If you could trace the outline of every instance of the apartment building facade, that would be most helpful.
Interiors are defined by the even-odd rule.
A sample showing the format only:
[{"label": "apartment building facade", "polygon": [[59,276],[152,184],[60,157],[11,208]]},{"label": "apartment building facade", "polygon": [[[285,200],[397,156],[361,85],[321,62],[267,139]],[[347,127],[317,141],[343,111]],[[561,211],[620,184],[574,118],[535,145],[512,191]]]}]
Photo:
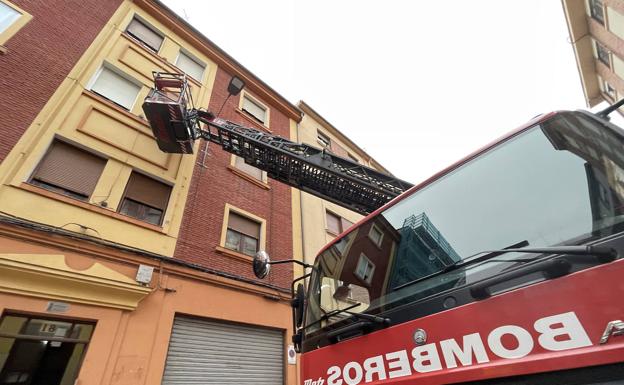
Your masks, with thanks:
[{"label": "apartment building facade", "polygon": [[[197,142],[193,156],[161,153],[142,114],[141,102],[152,85],[152,71],[185,73],[189,76],[195,106],[222,111],[221,117],[285,137],[295,131],[302,112],[159,2],[152,0],[122,1],[40,2],[0,0],[0,68],[13,76],[3,80],[10,96],[0,100],[0,109],[4,116],[0,149],[0,383],[34,383],[42,378],[57,384],[175,384],[202,380],[215,382],[295,384],[296,373],[286,356],[290,331],[289,285],[294,272],[286,264],[273,270],[268,280],[256,281],[251,274],[251,256],[258,250],[267,250],[275,260],[291,258],[293,241],[292,189],[269,180],[266,175],[216,147]],[[233,75],[245,81],[246,87],[237,97],[227,97],[227,84]]]},{"label": "apartment building facade", "polygon": [[587,106],[592,107],[603,101],[612,103],[624,97],[624,0],[562,0],[563,7],[570,36],[570,41],[574,51],[581,82]]},{"label": "apartment building facade", "polygon": [[[295,238],[295,253],[303,261],[307,263],[313,263],[318,251],[337,236],[359,220],[364,217],[360,214],[305,192],[293,190],[294,199],[293,204],[294,217],[293,222],[296,226],[301,226],[294,231],[302,235]],[[384,173],[391,174],[384,167],[305,102],[301,100],[297,105],[304,115],[291,136],[292,140],[325,149],[337,155]]]}]

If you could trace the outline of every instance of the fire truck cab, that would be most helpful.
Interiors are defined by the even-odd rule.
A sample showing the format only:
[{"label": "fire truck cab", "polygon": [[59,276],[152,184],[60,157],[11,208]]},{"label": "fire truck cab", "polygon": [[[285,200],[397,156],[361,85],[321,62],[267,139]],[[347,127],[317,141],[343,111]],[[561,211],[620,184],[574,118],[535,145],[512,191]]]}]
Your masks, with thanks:
[{"label": "fire truck cab", "polygon": [[412,384],[425,385],[450,384],[524,384],[607,385],[624,383],[624,262],[620,259],[624,252],[624,131],[592,113],[564,111],[546,114],[421,183],[354,225],[320,252],[312,269],[306,299],[293,301],[296,306],[306,305],[294,339],[302,352],[302,385]]}]

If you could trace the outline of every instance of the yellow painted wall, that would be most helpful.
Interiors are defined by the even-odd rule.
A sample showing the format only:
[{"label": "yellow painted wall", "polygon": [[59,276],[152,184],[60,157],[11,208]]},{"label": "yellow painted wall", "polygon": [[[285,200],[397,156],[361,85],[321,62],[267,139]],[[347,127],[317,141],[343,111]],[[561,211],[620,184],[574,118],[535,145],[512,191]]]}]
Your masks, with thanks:
[{"label": "yellow painted wall", "polygon": [[[300,195],[296,202],[300,204],[299,213],[301,224],[300,241],[296,240],[302,245],[303,253],[303,260],[308,263],[313,263],[318,251],[335,237],[327,231],[326,211],[330,211],[354,223],[360,220],[362,216],[352,211],[304,192],[296,190],[295,194]],[[345,149],[361,163],[369,167],[373,162],[357,149],[347,143],[337,131],[305,113],[297,128],[296,136],[291,135],[293,140],[320,148],[321,144],[317,143],[317,132],[320,131]],[[295,239],[298,233],[293,232]],[[295,212],[295,206],[292,211]]]},{"label": "yellow painted wall", "polygon": [[[71,231],[82,231],[74,222],[89,227],[87,234],[126,245],[168,256],[173,254],[196,157],[161,153],[157,147],[147,122],[143,119],[141,105],[152,84],[151,71],[180,72],[173,64],[182,47],[207,65],[201,84],[195,81],[190,82],[196,106],[207,106],[218,66],[201,52],[185,42],[174,32],[129,1],[123,3],[91,45],[0,167],[0,211],[26,219],[64,228]],[[50,196],[55,195],[27,185],[27,181],[55,137],[76,145],[109,159],[88,204],[75,204],[72,199]],[[172,186],[172,194],[161,226],[150,226],[127,218],[117,213],[128,179],[133,168]],[[91,92],[89,88],[95,75],[104,63],[121,71],[143,86],[130,112],[125,111]],[[157,55],[153,54],[123,32],[135,13],[166,36]]]}]

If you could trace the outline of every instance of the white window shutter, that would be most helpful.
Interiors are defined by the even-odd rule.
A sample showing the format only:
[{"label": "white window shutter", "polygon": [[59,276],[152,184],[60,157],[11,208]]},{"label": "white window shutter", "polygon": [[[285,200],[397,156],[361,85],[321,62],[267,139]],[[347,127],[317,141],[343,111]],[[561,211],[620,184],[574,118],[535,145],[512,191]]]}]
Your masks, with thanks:
[{"label": "white window shutter", "polygon": [[103,67],[97,78],[91,88],[91,90],[122,106],[130,111],[140,90],[140,86],[130,81],[107,67]]}]

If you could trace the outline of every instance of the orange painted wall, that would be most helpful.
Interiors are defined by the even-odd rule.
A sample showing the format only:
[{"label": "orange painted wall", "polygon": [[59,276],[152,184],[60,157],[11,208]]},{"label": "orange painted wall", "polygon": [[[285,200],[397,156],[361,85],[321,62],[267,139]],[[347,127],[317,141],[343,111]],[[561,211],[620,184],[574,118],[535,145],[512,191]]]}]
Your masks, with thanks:
[{"label": "orange painted wall", "polygon": [[[118,251],[71,240],[42,238],[35,241],[3,236],[0,230],[0,253],[63,254],[68,266],[80,270],[90,267],[92,263],[98,262],[129,277],[134,277],[139,263],[155,266],[152,284],[153,292],[143,299],[134,311],[71,303],[69,311],[62,314],[45,312],[48,300],[0,292],[0,312],[10,311],[52,317],[64,317],[98,322],[96,326],[78,377],[77,385],[119,385],[160,384],[164,368],[174,316],[178,313],[217,320],[276,328],[284,331],[284,353],[291,335],[291,312],[285,294],[226,279],[164,263],[162,277],[158,277],[160,266],[158,261],[131,254],[123,255]],[[289,365],[284,361],[285,384],[292,385],[296,383],[295,365]],[[55,242],[57,246],[41,244],[46,239]],[[281,296],[284,300],[269,299],[265,296]],[[165,291],[164,287],[175,291]]]}]

